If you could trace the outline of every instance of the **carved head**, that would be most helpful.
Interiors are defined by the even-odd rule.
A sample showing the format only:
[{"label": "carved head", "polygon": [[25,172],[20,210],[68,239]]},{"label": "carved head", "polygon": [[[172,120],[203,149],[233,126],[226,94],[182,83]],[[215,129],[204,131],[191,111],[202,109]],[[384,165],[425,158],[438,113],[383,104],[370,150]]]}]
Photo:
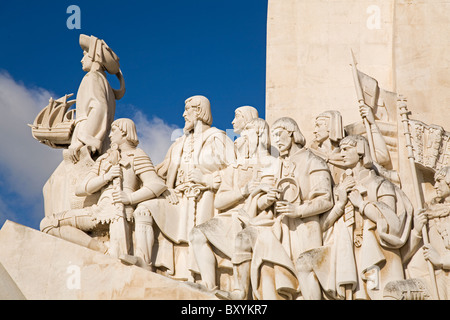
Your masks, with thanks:
[{"label": "carved head", "polygon": [[445,199],[450,196],[450,166],[449,168],[448,166],[443,168],[436,172],[434,177],[435,181],[434,187],[436,191],[436,195],[441,199]]},{"label": "carved head", "polygon": [[233,128],[235,133],[240,134],[242,131],[250,121],[254,119],[259,117],[259,115],[257,109],[253,107],[249,106],[244,106],[237,108],[235,111],[235,117],[232,122]]},{"label": "carved head", "polygon": [[135,123],[131,119],[125,118],[121,118],[114,121],[111,126],[111,132],[110,134],[111,144],[115,144],[120,145],[126,142],[130,144],[135,147],[139,144]]},{"label": "carved head", "polygon": [[291,118],[287,117],[282,117],[275,121],[272,127],[272,139],[275,145],[278,149],[280,153],[285,152],[290,149],[293,143],[297,144],[301,149],[306,144],[306,140],[300,130],[295,120]]},{"label": "carved head", "polygon": [[259,118],[255,118],[247,124],[245,132],[242,133],[247,137],[249,153],[250,156],[257,154],[263,154],[268,155],[270,152],[271,143],[270,145],[270,134],[269,127],[267,123],[264,119]]},{"label": "carved head", "polygon": [[186,133],[194,129],[195,123],[198,119],[199,120],[208,125],[212,125],[212,116],[211,112],[210,101],[206,97],[198,95],[199,96],[195,96],[188,98],[185,102],[185,110],[183,114],[185,121],[185,125],[184,129]]},{"label": "carved head", "polygon": [[103,68],[111,74],[115,74],[119,73],[120,67],[119,58],[109,47],[104,41],[94,36],[88,36],[81,33],[79,40],[80,47],[83,49],[84,56],[82,60],[81,59],[83,70],[87,72],[91,70],[93,63],[96,62]]},{"label": "carved head", "polygon": [[334,110],[330,110],[322,113],[316,117],[314,130],[313,132],[315,135],[315,140],[320,143],[324,142],[325,140],[329,139],[335,142],[339,142],[344,136],[344,131],[342,123],[342,117],[339,111]]},{"label": "carved head", "polygon": [[340,143],[341,154],[343,158],[344,164],[347,168],[354,168],[359,163],[366,168],[372,168],[373,163],[371,157],[369,145],[367,141],[363,136],[359,135],[351,135],[342,139]]}]

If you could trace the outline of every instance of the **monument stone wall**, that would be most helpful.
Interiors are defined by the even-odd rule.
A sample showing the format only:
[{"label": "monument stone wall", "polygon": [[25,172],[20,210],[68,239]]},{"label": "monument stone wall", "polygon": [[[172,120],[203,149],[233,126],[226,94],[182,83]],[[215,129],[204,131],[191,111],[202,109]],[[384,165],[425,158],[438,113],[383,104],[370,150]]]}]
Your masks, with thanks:
[{"label": "monument stone wall", "polygon": [[340,110],[345,125],[360,119],[350,63],[351,55],[350,50],[354,51],[359,70],[377,79],[381,88],[407,96],[412,119],[419,119],[425,123],[448,126],[450,115],[447,111],[450,104],[449,40],[450,26],[450,2],[433,0],[412,1],[400,0],[379,1],[374,0],[313,1],[309,0],[269,0],[267,35],[266,121],[270,124],[283,115],[289,115],[298,122],[308,141],[311,141],[315,116],[326,110]]}]

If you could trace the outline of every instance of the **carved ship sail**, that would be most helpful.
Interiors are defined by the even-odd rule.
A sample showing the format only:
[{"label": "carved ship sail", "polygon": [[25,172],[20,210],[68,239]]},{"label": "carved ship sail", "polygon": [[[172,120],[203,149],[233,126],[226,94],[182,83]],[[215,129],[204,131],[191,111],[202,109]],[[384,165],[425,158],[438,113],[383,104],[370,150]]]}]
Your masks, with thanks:
[{"label": "carved ship sail", "polygon": [[32,130],[33,137],[40,142],[55,148],[64,148],[70,145],[75,122],[75,109],[69,110],[69,108],[77,101],[75,100],[68,101],[66,100],[74,95],[70,94],[56,100],[50,98],[49,103],[37,116],[32,125],[29,124]]}]

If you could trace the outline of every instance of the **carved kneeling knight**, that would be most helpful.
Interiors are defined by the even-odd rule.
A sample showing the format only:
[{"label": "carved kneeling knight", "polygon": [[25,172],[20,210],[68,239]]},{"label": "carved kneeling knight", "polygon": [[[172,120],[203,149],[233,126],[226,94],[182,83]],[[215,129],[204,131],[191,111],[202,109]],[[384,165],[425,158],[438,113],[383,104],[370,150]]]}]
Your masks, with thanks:
[{"label": "carved kneeling knight", "polygon": [[[97,159],[89,174],[77,188],[77,195],[87,195],[99,192],[101,193],[98,203],[86,208],[67,211],[44,218],[41,223],[41,231],[96,250],[118,257],[123,254],[129,254],[132,249],[130,224],[132,220],[135,206],[142,201],[157,197],[166,190],[164,183],[157,175],[150,159],[143,150],[137,148],[138,140],[134,123],[129,119],[118,119],[113,123],[110,136],[113,147]],[[100,240],[101,236],[109,236],[109,248]]]}]

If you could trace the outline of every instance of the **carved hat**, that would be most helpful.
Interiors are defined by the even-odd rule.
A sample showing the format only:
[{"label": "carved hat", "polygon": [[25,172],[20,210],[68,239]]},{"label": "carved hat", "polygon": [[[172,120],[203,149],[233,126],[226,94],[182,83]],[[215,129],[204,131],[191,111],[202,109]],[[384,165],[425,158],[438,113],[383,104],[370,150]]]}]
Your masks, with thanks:
[{"label": "carved hat", "polygon": [[324,118],[329,119],[329,138],[333,141],[339,142],[345,135],[344,130],[344,128],[342,122],[342,117],[339,111],[334,110],[330,110],[322,113],[317,116],[316,119]]},{"label": "carved hat", "polygon": [[99,63],[106,69],[108,73],[116,75],[120,83],[120,90],[113,89],[114,95],[117,100],[121,99],[124,95],[126,90],[123,75],[120,69],[119,57],[115,54],[103,40],[101,40],[94,36],[89,36],[81,34],[79,39],[79,43],[81,47],[92,60]]},{"label": "carved hat", "polygon": [[364,167],[369,169],[373,167],[373,161],[371,155],[369,144],[367,140],[364,136],[358,135],[351,135],[344,137],[340,142],[340,147],[344,146],[345,145],[349,145],[355,147],[360,158]]},{"label": "carved hat", "polygon": [[119,73],[120,67],[119,58],[109,47],[104,41],[94,36],[88,36],[81,33],[79,40],[80,46],[88,55],[92,60],[98,62],[105,67],[109,74],[115,74]]},{"label": "carved hat", "polygon": [[436,171],[435,175],[434,176],[435,181],[439,180],[440,179],[444,179],[447,184],[450,185],[450,166],[445,166],[447,167],[442,167],[440,170]]}]

